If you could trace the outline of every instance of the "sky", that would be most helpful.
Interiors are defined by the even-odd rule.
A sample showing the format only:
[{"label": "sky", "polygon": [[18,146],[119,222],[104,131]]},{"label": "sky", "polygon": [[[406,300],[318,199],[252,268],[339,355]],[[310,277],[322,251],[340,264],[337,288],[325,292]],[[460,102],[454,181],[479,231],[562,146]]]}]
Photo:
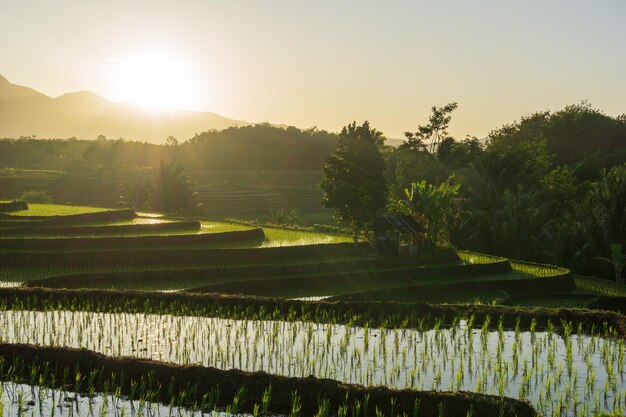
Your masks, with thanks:
[{"label": "sky", "polygon": [[0,74],[16,84],[26,85],[51,96],[87,89],[111,100],[135,102],[140,105],[164,104],[201,111],[212,111],[234,119],[337,130],[354,120],[366,121],[392,139],[427,122],[431,107],[455,101],[459,104],[449,130],[459,140],[468,135],[484,138],[490,130],[540,110],[556,110],[585,100],[613,117],[626,111],[626,1],[532,0],[508,1],[466,0],[420,1],[320,0],[316,1],[272,0],[263,1],[159,0],[2,0],[0,19]]}]

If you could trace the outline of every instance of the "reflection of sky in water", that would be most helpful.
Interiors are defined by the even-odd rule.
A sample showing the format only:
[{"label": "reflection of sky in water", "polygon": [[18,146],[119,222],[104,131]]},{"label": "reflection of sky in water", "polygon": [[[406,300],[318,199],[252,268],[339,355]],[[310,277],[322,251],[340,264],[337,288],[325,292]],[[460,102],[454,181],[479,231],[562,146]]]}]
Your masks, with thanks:
[{"label": "reflection of sky in water", "polygon": [[626,365],[624,341],[575,335],[566,340],[557,334],[504,331],[500,333],[467,328],[465,323],[454,329],[421,331],[413,330],[385,330],[299,322],[242,321],[211,318],[128,314],[117,315],[79,312],[8,312],[0,313],[0,340],[4,341],[88,348],[109,355],[148,358],[177,363],[198,364],[226,369],[237,368],[250,371],[259,370],[289,376],[316,376],[366,385],[382,385],[397,388],[474,391],[527,399],[541,412],[547,415],[562,408],[560,415],[593,415],[592,411],[618,411],[626,399]]},{"label": "reflection of sky in water", "polygon": [[130,400],[110,394],[105,395],[96,393],[91,397],[86,395],[22,384],[17,384],[10,382],[3,382],[0,399],[2,403],[4,416],[26,416],[31,417],[72,416],[79,417],[83,416],[118,417],[122,416],[133,417],[209,417],[228,417],[232,415],[222,412],[204,412],[175,407],[157,403],[143,402],[136,400]]},{"label": "reflection of sky in water", "polygon": [[320,244],[326,244],[335,243],[335,238],[331,236],[309,236],[296,240],[284,241],[268,240],[264,241],[261,247],[270,247],[293,246],[298,246]]},{"label": "reflection of sky in water", "polygon": [[163,214],[157,213],[138,212],[136,212],[137,215],[141,217],[143,217],[158,218],[163,217]]},{"label": "reflection of sky in water", "polygon": [[157,224],[166,223],[166,221],[161,220],[163,219],[153,218],[138,218],[140,219],[136,219],[134,223],[137,224]]}]

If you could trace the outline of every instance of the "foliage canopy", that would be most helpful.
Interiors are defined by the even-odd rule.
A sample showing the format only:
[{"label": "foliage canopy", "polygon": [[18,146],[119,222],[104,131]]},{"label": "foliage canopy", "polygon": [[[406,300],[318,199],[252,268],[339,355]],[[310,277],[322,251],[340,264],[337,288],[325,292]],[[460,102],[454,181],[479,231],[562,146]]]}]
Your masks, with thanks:
[{"label": "foliage canopy", "polygon": [[337,148],[326,160],[321,186],[324,193],[323,200],[324,207],[335,209],[339,220],[350,225],[355,241],[358,237],[359,233],[367,227],[387,202],[387,184],[383,176],[385,164],[378,147],[383,144],[384,138],[380,132],[370,127],[367,121],[359,126],[354,122],[344,127],[339,135],[337,142]]}]

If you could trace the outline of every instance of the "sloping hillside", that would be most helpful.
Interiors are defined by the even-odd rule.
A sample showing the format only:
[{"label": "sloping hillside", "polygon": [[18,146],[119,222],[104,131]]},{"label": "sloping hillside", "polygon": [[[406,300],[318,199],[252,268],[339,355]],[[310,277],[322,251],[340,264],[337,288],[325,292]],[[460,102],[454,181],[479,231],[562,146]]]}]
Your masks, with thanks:
[{"label": "sloping hillside", "polygon": [[0,137],[17,137],[35,134],[39,137],[56,138],[64,138],[75,137],[89,139],[95,139],[99,134],[111,138],[122,138],[161,143],[170,135],[183,140],[210,129],[221,129],[231,126],[247,125],[242,121],[229,119],[212,112],[197,112],[177,110],[157,113],[146,112],[127,104],[111,102],[93,93],[86,91],[65,94],[56,98],[49,97],[32,89],[10,83],[6,78],[0,76]]}]

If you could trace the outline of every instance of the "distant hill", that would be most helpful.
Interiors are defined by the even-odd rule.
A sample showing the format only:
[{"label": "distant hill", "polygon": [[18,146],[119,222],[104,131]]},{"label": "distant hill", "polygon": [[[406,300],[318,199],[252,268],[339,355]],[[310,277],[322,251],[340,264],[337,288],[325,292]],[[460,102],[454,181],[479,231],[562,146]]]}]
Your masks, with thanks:
[{"label": "distant hill", "polygon": [[111,102],[91,92],[85,91],[65,94],[59,97],[53,98],[29,88],[10,83],[6,78],[0,76],[0,137],[14,138],[36,134],[40,138],[66,138],[75,137],[94,140],[99,134],[114,139],[121,138],[158,143],[163,143],[170,134],[180,140],[185,140],[207,130],[247,125],[244,121],[229,119],[212,112],[196,112],[179,110],[156,113],[145,112],[128,104]]}]

